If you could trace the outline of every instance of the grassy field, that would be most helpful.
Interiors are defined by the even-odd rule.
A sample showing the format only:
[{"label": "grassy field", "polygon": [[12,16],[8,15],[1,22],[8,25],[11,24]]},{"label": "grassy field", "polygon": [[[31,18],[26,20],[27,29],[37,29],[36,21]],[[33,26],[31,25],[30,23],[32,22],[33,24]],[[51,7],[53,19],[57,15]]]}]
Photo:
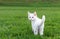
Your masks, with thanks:
[{"label": "grassy field", "polygon": [[0,6],[20,6],[24,7],[22,6],[27,7],[47,7],[45,6],[50,7],[60,7],[60,0],[0,0]]},{"label": "grassy field", "polygon": [[[0,7],[0,39],[60,39],[60,7]],[[27,17],[27,11],[31,11],[32,12],[37,11],[37,14],[40,19],[44,13],[46,17],[45,27],[44,32],[44,36],[41,37],[40,35],[34,36],[34,34],[32,32],[31,28],[31,24]]]}]

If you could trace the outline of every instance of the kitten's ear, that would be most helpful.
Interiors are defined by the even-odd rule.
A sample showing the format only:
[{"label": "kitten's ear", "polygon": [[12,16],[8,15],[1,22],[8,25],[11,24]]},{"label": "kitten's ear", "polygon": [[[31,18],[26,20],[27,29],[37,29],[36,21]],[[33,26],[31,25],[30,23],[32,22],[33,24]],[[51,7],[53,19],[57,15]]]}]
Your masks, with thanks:
[{"label": "kitten's ear", "polygon": [[34,12],[34,16],[37,16],[36,11]]},{"label": "kitten's ear", "polygon": [[28,12],[28,16],[30,14],[29,10]]}]

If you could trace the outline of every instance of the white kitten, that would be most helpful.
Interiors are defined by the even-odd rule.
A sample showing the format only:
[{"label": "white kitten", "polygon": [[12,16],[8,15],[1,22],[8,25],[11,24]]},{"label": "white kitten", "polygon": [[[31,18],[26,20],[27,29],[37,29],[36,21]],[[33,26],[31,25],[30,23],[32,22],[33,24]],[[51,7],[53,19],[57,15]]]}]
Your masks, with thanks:
[{"label": "white kitten", "polygon": [[44,29],[44,28],[45,16],[43,14],[42,19],[39,19],[37,16],[36,12],[32,13],[28,12],[28,19],[31,20],[32,28],[33,33],[34,31],[34,35],[37,35],[39,31],[40,36],[41,35],[43,35]]}]

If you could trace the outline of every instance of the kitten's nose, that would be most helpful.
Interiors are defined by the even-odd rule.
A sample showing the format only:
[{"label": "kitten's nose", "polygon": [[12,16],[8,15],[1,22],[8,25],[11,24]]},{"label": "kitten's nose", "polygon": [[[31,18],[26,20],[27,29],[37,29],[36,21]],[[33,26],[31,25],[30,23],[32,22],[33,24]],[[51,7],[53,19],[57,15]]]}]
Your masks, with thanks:
[{"label": "kitten's nose", "polygon": [[32,19],[31,18],[31,20],[32,20]]}]

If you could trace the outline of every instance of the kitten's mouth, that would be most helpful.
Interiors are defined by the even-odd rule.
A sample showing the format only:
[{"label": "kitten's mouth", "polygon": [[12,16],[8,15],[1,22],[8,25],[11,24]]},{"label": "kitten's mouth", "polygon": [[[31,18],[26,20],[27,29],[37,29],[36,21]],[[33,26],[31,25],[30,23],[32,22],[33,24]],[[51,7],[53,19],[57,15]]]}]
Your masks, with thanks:
[{"label": "kitten's mouth", "polygon": [[33,21],[35,20],[30,20]]},{"label": "kitten's mouth", "polygon": [[29,19],[30,21],[34,21],[35,20]]}]

